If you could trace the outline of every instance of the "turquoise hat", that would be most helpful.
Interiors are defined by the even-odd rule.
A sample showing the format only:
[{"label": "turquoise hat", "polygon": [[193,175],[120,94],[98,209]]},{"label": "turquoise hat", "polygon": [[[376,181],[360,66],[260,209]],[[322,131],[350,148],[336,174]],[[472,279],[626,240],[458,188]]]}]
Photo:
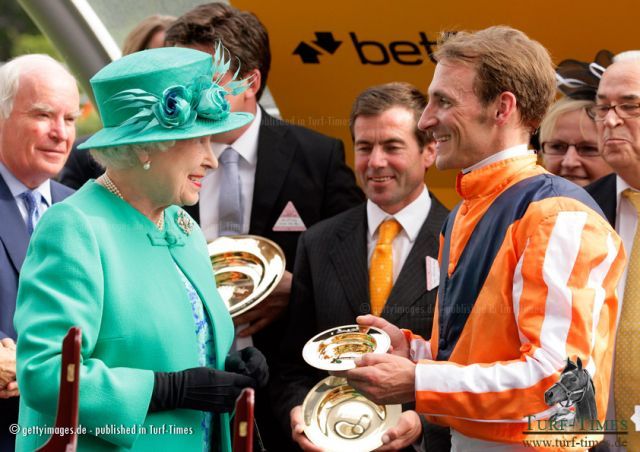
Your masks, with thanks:
[{"label": "turquoise hat", "polygon": [[210,54],[192,49],[173,47],[152,49],[131,54],[113,62],[102,69],[90,80],[104,128],[96,133],[77,148],[86,149],[194,138],[226,132],[244,126],[253,119],[253,114],[240,112],[232,113],[226,97],[229,93],[235,95],[245,91],[251,83],[251,79],[237,80],[238,70],[230,82],[224,84],[220,82],[229,69],[230,59],[227,51],[218,44],[213,59]]}]

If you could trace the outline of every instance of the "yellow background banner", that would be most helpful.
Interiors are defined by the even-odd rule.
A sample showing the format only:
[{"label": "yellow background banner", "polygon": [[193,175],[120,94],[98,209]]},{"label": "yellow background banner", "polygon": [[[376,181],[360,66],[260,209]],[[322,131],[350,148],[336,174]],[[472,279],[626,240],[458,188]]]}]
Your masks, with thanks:
[{"label": "yellow background banner", "polygon": [[[234,0],[232,5],[254,12],[267,27],[271,39],[272,65],[268,85],[284,119],[342,139],[345,143],[348,163],[353,164],[353,153],[348,126],[348,118],[352,102],[357,94],[369,86],[394,81],[408,81],[426,92],[435,66],[428,56],[429,48],[442,31],[473,30],[499,24],[509,25],[522,30],[547,47],[556,63],[568,58],[591,62],[599,49],[608,49],[614,53],[640,47],[638,20],[640,16],[640,1],[544,1],[533,2],[510,0],[479,1],[475,0],[428,1],[334,0],[317,1],[285,0],[278,1]],[[425,178],[429,186],[450,208],[457,200],[454,171],[440,172],[433,167]]]}]

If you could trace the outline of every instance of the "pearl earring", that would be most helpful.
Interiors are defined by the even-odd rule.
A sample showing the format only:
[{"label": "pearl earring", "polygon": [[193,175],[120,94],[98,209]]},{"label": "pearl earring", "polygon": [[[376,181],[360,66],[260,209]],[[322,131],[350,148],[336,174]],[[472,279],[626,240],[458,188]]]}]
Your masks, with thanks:
[{"label": "pearl earring", "polygon": [[152,162],[148,161],[143,164],[143,169],[145,170],[149,170],[151,167],[151,163]]}]

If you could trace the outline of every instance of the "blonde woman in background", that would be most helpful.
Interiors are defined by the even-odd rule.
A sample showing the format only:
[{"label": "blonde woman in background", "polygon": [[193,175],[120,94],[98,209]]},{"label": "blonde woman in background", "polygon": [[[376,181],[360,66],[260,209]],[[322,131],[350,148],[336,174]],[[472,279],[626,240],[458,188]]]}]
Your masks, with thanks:
[{"label": "blonde woman in background", "polygon": [[576,100],[569,98],[562,98],[550,107],[543,120],[540,127],[540,148],[543,166],[552,173],[565,178],[583,187],[596,180],[612,172],[612,168],[606,163],[600,154],[597,143],[596,127],[594,122],[586,113],[586,108],[594,103],[589,100]]}]

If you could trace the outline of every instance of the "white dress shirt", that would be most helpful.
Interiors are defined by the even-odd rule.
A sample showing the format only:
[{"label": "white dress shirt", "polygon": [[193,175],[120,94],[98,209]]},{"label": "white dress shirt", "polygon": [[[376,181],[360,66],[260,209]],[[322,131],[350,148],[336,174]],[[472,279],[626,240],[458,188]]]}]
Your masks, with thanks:
[{"label": "white dress shirt", "polygon": [[[238,170],[241,183],[241,193],[243,209],[243,221],[241,233],[246,235],[249,231],[257,160],[258,137],[261,119],[261,109],[257,108],[255,117],[248,129],[232,144],[212,143],[212,150],[218,159],[227,147],[231,147],[241,155],[238,164]],[[219,219],[218,215],[219,195],[222,172],[215,170],[210,172],[203,178],[199,204],[200,225],[207,241],[211,241],[218,237],[219,227]]]},{"label": "white dress shirt", "polygon": [[423,186],[423,191],[415,200],[400,211],[394,215],[388,214],[370,200],[367,201],[367,210],[368,232],[367,236],[368,252],[368,265],[370,266],[371,259],[378,239],[380,224],[387,219],[394,218],[402,226],[402,230],[398,234],[392,243],[393,281],[394,284],[410,252],[423,224],[429,213],[431,206],[431,199],[425,186]]}]

